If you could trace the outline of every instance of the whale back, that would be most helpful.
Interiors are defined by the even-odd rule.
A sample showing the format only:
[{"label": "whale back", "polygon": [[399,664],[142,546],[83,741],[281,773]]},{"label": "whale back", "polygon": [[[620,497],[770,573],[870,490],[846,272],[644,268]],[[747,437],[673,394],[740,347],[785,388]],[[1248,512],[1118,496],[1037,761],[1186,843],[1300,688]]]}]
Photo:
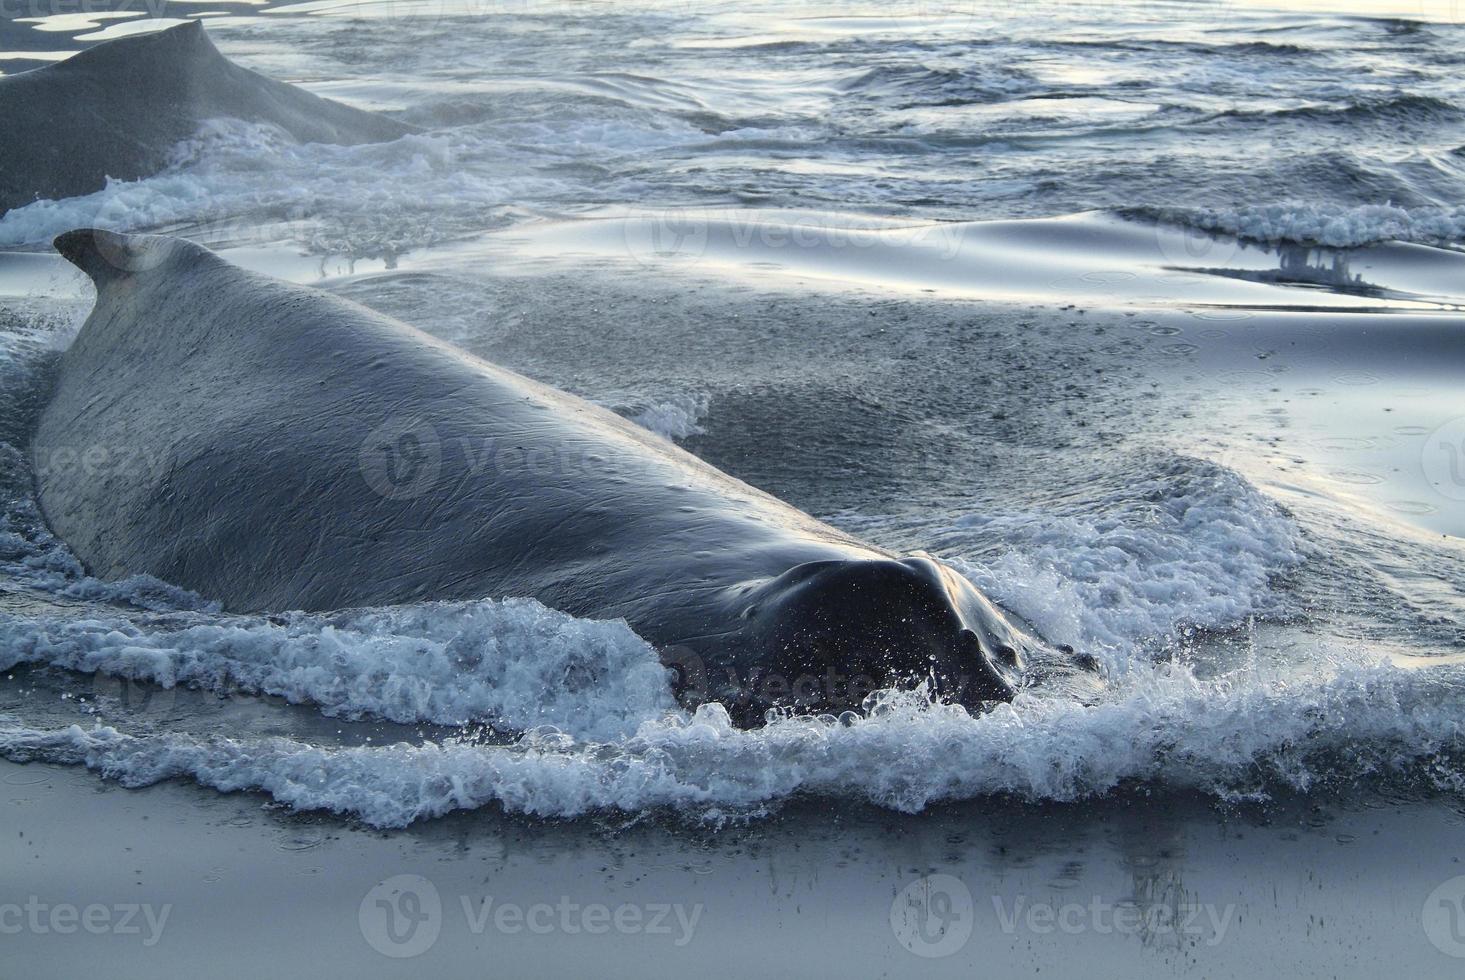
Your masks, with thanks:
[{"label": "whale back", "polygon": [[689,703],[720,699],[742,724],[755,724],[768,707],[845,710],[878,686],[916,684],[972,707],[1010,697],[1024,676],[1073,676],[1073,651],[1051,650],[1006,616],[961,575],[927,556],[894,559],[735,479],[603,408],[473,357],[405,324],[326,293],[251,273],[188,241],[83,229],[60,236],[55,246],[96,282],[97,305],[62,360],[32,444],[38,499],[49,523],[96,576],[111,578],[146,572],[242,611],[327,608],[528,595],[573,615],[625,619],[677,669],[676,693]]},{"label": "whale back", "polygon": [[394,139],[413,130],[409,126],[326,99],[233,64],[218,51],[198,21],[153,33],[129,36],[97,44],[59,63],[0,79],[0,213],[40,198],[59,199],[100,190],[109,179],[133,180],[162,170],[174,145],[196,133],[202,122],[223,117],[276,125],[300,142],[361,143]]},{"label": "whale back", "polygon": [[640,597],[722,581],[744,561],[749,576],[802,561],[884,555],[719,471],[609,411],[453,349],[421,331],[329,294],[250,273],[187,241],[86,230],[62,235],[56,246],[97,282],[97,305],[66,354],[32,446],[40,501],[50,523],[94,573],[109,579],[144,571],[220,600],[231,609],[323,608],[490,595],[530,595],[579,614],[656,616],[634,606]]}]

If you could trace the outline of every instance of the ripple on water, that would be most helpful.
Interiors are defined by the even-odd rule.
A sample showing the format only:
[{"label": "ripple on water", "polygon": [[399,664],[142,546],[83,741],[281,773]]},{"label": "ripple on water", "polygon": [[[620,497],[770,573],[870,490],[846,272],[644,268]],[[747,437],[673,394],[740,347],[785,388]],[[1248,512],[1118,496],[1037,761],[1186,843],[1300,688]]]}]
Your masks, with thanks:
[{"label": "ripple on water", "polygon": [[1379,448],[1380,441],[1375,437],[1326,436],[1315,440],[1313,444],[1321,449],[1340,452],[1349,452],[1373,450]]},{"label": "ripple on water", "polygon": [[280,842],[279,849],[287,851],[300,851],[312,849],[321,845],[325,839],[322,835],[297,835]]},{"label": "ripple on water", "polygon": [[1135,280],[1137,276],[1134,272],[1120,271],[1097,271],[1084,274],[1081,279],[1088,282],[1099,284],[1111,284]]},{"label": "ripple on water", "polygon": [[1397,513],[1414,516],[1426,516],[1436,513],[1439,509],[1434,505],[1421,501],[1407,500],[1397,500],[1393,501],[1386,501],[1385,505],[1388,509]]},{"label": "ripple on water", "polygon": [[1385,482],[1385,477],[1365,471],[1346,469],[1329,470],[1328,476],[1336,482],[1359,486],[1379,485]]}]

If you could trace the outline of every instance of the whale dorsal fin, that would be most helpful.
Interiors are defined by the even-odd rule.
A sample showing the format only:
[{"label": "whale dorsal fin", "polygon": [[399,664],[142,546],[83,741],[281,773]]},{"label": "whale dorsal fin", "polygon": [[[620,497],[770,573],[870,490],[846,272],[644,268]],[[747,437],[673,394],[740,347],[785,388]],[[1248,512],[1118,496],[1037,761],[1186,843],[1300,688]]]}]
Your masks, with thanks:
[{"label": "whale dorsal fin", "polygon": [[159,30],[129,35],[100,42],[55,65],[53,69],[71,73],[79,71],[108,73],[135,69],[149,64],[169,70],[195,66],[201,61],[223,60],[204,29],[201,21],[196,20]]},{"label": "whale dorsal fin", "polygon": [[65,232],[54,239],[53,245],[61,255],[88,275],[99,289],[116,280],[153,269],[172,257],[180,244],[186,244],[180,239],[157,236],[116,233],[100,229],[84,228]]}]

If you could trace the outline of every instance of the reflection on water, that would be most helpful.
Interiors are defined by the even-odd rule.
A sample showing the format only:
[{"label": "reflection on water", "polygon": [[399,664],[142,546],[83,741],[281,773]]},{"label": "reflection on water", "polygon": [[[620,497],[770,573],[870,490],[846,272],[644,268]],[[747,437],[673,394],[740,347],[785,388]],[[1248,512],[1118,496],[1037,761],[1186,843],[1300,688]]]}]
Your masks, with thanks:
[{"label": "reflection on water", "polygon": [[[1350,274],[1348,255],[1340,250],[1310,249],[1292,245],[1285,245],[1280,248],[1281,258],[1280,280],[1325,285],[1345,291],[1370,290],[1377,288],[1366,285],[1361,274]],[[1315,254],[1318,260],[1315,265],[1311,260]]]},{"label": "reflection on water", "polygon": [[1380,298],[1409,298],[1406,294],[1366,282],[1362,274],[1352,272],[1349,251],[1283,244],[1275,246],[1257,245],[1251,247],[1252,254],[1275,255],[1278,264],[1276,269],[1220,268],[1198,268],[1187,270],[1226,278],[1287,286],[1320,287],[1339,294]]}]

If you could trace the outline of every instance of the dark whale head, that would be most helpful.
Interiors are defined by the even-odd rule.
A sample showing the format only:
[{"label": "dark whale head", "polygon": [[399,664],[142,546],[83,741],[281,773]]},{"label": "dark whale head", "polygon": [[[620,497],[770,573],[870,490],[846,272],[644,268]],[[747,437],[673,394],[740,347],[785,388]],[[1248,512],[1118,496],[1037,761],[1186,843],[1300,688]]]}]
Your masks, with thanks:
[{"label": "dark whale head", "polygon": [[[683,680],[705,688],[690,698],[722,701],[740,724],[756,724],[769,708],[788,707],[800,712],[835,712],[859,708],[870,692],[887,688],[911,688],[923,683],[939,698],[977,710],[985,703],[1010,699],[1021,684],[1026,656],[1043,644],[1015,625],[956,570],[927,556],[900,559],[845,559],[807,562],[771,579],[735,587],[732,592],[741,628],[715,642],[733,646],[733,661],[748,669],[693,677],[683,669]],[[685,668],[672,657],[672,667]]]}]

